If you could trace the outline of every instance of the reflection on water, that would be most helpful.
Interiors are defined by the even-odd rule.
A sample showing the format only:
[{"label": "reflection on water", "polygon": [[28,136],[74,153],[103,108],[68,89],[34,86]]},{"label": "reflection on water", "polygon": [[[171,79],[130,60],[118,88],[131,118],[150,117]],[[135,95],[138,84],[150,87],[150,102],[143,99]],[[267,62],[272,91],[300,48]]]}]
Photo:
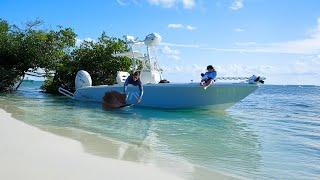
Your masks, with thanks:
[{"label": "reflection on water", "polygon": [[[306,103],[300,99],[294,100],[295,96],[302,96],[297,91],[285,90],[278,87],[263,87],[237,105],[226,112],[215,112],[209,109],[177,110],[165,110],[129,107],[117,110],[104,110],[101,104],[73,101],[64,97],[51,96],[35,91],[34,86],[26,86],[17,93],[0,95],[0,107],[13,114],[15,118],[19,119],[48,131],[75,139],[81,142],[86,151],[97,155],[147,163],[153,163],[168,169],[175,169],[191,179],[210,179],[216,170],[230,173],[237,176],[248,178],[271,178],[288,177],[296,172],[296,178],[307,177],[316,177],[319,167],[308,167],[308,163],[303,158],[315,163],[319,158],[319,129],[319,114],[313,110],[320,107],[311,101],[320,97],[312,90],[305,93],[303,98],[311,99]],[[308,173],[300,174],[301,168]],[[316,95],[310,98],[310,94]],[[294,163],[298,160],[299,164]]]}]

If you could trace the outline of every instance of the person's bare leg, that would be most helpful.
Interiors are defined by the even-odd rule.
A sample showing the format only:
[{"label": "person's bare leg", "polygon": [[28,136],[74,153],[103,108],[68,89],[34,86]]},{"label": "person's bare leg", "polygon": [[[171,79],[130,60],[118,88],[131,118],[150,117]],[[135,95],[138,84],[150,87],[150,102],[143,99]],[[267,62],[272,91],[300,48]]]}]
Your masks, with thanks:
[{"label": "person's bare leg", "polygon": [[213,82],[212,79],[208,80],[204,85],[204,89],[207,89],[212,83]]}]

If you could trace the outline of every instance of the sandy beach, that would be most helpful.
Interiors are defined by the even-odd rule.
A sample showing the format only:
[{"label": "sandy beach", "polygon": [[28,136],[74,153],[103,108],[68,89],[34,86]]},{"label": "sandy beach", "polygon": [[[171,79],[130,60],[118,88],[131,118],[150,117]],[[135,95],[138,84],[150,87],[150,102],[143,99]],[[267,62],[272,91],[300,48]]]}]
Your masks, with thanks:
[{"label": "sandy beach", "polygon": [[135,179],[170,179],[175,180],[180,178],[162,171],[162,170],[154,166],[132,162],[113,159],[95,156],[84,152],[80,143],[74,140],[52,134],[39,129],[12,118],[10,114],[0,108],[0,179],[4,179],[17,180],[21,179],[25,180],[60,179],[75,179],[79,180],[84,179]]}]

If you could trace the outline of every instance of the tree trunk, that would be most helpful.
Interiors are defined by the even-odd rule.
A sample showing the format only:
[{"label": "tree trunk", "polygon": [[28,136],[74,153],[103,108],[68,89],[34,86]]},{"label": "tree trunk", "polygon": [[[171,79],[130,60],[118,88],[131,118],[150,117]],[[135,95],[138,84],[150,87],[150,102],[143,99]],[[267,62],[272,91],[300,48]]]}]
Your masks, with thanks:
[{"label": "tree trunk", "polygon": [[18,85],[16,86],[15,91],[18,90],[18,89],[23,81],[25,76],[25,74],[23,74],[21,79]]}]

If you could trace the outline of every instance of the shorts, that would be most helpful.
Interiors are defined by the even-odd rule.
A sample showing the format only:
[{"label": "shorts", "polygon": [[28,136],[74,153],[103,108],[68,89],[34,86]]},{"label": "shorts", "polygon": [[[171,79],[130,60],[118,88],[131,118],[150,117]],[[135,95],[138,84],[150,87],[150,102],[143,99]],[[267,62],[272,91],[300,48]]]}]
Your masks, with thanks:
[{"label": "shorts", "polygon": [[206,83],[207,83],[211,80],[213,79],[209,77],[209,78],[202,80]]}]

